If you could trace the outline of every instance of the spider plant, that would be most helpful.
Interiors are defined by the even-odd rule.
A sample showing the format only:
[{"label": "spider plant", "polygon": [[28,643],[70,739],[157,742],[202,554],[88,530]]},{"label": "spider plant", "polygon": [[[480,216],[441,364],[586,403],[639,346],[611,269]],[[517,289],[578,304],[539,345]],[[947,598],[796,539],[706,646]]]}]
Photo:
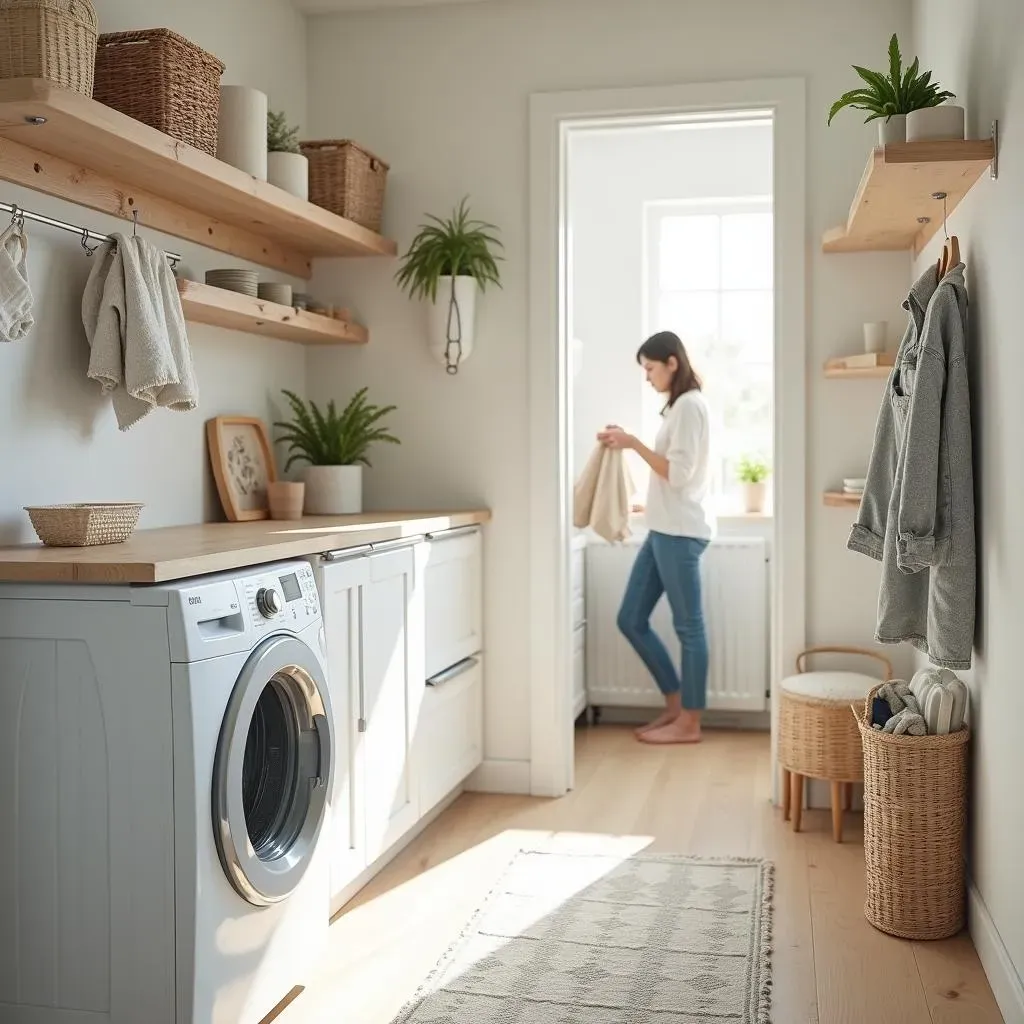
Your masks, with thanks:
[{"label": "spider plant", "polygon": [[439,282],[442,277],[468,276],[474,278],[483,292],[490,283],[502,287],[497,263],[503,258],[493,250],[504,248],[495,233],[498,229],[493,225],[470,217],[467,197],[463,198],[447,220],[427,214],[429,223],[421,226],[402,262],[396,276],[397,283],[413,297],[436,301]]},{"label": "spider plant", "polygon": [[378,442],[394,444],[401,443],[385,427],[378,425],[383,418],[395,410],[395,406],[377,406],[367,402],[365,386],[355,394],[340,415],[333,399],[329,401],[325,413],[312,401],[306,402],[292,391],[282,391],[292,408],[293,420],[286,422],[277,422],[273,425],[283,431],[278,439],[287,443],[290,456],[285,467],[285,472],[298,460],[314,466],[330,466],[371,465],[366,453],[372,445]]},{"label": "spider plant", "polygon": [[893,34],[888,46],[889,64],[888,75],[854,65],[853,69],[866,85],[847,92],[832,105],[828,119],[829,125],[840,110],[846,107],[868,112],[864,123],[883,117],[887,120],[894,115],[905,115],[915,110],[937,106],[949,99],[955,98],[953,93],[943,90],[931,81],[932,72],[919,73],[919,58],[915,57],[913,63],[904,71],[897,34]]}]

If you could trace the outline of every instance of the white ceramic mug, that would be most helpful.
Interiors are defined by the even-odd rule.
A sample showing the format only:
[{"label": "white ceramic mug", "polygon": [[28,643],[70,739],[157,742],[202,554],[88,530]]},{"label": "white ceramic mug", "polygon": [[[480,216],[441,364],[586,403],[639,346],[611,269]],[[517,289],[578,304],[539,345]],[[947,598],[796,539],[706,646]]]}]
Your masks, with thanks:
[{"label": "white ceramic mug", "polygon": [[881,353],[886,351],[887,343],[887,321],[865,322],[863,326],[864,336],[864,348],[866,353]]}]

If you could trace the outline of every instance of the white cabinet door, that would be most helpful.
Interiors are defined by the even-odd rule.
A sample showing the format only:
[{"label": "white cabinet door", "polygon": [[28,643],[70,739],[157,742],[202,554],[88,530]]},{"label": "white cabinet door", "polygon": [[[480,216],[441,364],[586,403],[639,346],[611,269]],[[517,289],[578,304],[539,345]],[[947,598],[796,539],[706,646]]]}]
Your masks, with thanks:
[{"label": "white cabinet door", "polygon": [[332,786],[331,882],[332,912],[338,909],[332,899],[353,882],[368,864],[365,827],[365,792],[363,746],[365,712],[362,679],[362,633],[364,589],[370,580],[370,561],[366,555],[323,565],[321,585],[330,692],[335,729],[334,778]]},{"label": "white cabinet door", "polygon": [[586,695],[586,624],[580,624],[573,632],[572,678],[572,687],[571,700],[574,721],[585,710],[587,702]]},{"label": "white cabinet door", "polygon": [[469,531],[456,530],[447,535],[443,533],[431,537],[426,557],[425,579],[426,631],[426,678],[431,677],[472,656],[482,651],[482,548],[480,530],[473,529]]},{"label": "white cabinet door", "polygon": [[365,723],[364,753],[367,856],[370,863],[417,823],[419,816],[418,798],[411,755],[424,689],[423,589],[417,586],[414,547],[408,546],[369,555],[369,580],[364,584],[362,604],[362,670]]}]

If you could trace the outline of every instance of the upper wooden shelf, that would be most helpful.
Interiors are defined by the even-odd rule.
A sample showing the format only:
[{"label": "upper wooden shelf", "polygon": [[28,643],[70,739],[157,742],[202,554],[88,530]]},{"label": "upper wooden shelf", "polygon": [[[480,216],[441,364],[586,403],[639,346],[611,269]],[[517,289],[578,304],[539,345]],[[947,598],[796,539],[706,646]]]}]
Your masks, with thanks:
[{"label": "upper wooden shelf", "polygon": [[186,320],[312,345],[348,345],[365,344],[368,340],[368,332],[364,326],[286,306],[197,282],[179,279],[178,288]]},{"label": "upper wooden shelf", "polygon": [[847,493],[840,491],[835,491],[831,492],[825,492],[823,499],[825,505],[830,507],[859,508],[862,500],[861,495]]},{"label": "upper wooden shelf", "polygon": [[136,210],[140,224],[306,279],[312,275],[311,258],[321,256],[395,256],[396,243],[345,219],[296,197],[81,94],[39,79],[14,79],[0,82],[0,177],[129,221]]},{"label": "upper wooden shelf", "polygon": [[931,141],[895,144],[875,148],[869,159],[851,207],[847,224],[824,233],[822,248],[825,253],[845,252],[921,250],[943,225],[943,201],[932,198],[933,193],[946,192],[946,214],[952,212],[996,157],[993,139],[959,141]]}]

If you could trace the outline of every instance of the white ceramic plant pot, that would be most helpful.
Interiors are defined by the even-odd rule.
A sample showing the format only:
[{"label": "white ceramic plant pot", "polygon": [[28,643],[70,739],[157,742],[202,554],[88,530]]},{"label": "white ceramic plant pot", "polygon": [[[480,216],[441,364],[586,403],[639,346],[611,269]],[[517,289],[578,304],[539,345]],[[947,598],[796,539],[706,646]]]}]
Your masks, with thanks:
[{"label": "white ceramic plant pot", "polygon": [[761,514],[764,510],[766,491],[766,483],[763,481],[755,483],[744,483],[744,491],[745,509],[748,514]]},{"label": "white ceramic plant pot", "polygon": [[476,303],[479,289],[474,277],[461,276],[454,279],[454,296],[451,276],[444,276],[439,279],[436,301],[428,306],[427,317],[428,344],[432,355],[451,372],[456,372],[462,362],[472,354],[474,344]]},{"label": "white ceramic plant pot", "polygon": [[267,178],[268,182],[303,200],[308,200],[308,158],[300,153],[280,152],[270,152],[267,157]]},{"label": "white ceramic plant pot", "polygon": [[907,141],[907,115],[894,115],[887,119],[878,119],[878,128],[879,144],[884,146],[893,143],[901,143]]},{"label": "white ceramic plant pot", "polygon": [[869,354],[881,353],[886,351],[887,343],[887,321],[880,321],[876,322],[867,322],[863,324],[864,344],[864,351]]},{"label": "white ceramic plant pot", "polygon": [[268,100],[265,93],[247,86],[223,85],[220,91],[220,109],[218,127],[217,158],[261,180],[267,180],[267,126]]},{"label": "white ceramic plant pot", "polygon": [[913,111],[907,115],[906,133],[908,142],[947,140],[963,140],[965,136],[965,112],[962,106],[942,104],[938,106]]},{"label": "white ceramic plant pot", "polygon": [[362,465],[348,466],[307,466],[304,473],[305,491],[304,512],[311,515],[334,515],[357,514],[362,512]]}]

